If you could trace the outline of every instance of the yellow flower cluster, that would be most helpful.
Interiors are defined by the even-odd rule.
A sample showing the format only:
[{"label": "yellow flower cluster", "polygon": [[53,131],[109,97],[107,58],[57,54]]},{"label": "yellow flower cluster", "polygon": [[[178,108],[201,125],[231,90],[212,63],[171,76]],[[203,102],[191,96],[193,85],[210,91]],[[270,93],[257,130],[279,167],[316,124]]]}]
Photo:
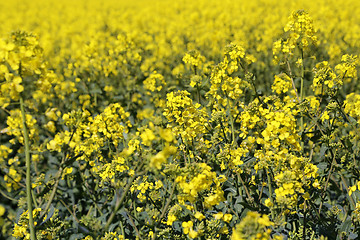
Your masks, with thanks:
[{"label": "yellow flower cluster", "polygon": [[47,62],[43,59],[42,49],[39,45],[38,38],[34,35],[23,32],[14,32],[8,40],[0,40],[0,77],[5,80],[1,82],[0,104],[2,108],[6,108],[10,103],[11,100],[18,101],[20,96],[23,92],[26,84],[26,90],[32,89],[31,96],[34,102],[32,103],[29,102],[31,108],[37,109],[35,103],[39,104],[47,102],[52,95],[52,87],[58,83],[59,83],[56,74],[47,68]]},{"label": "yellow flower cluster", "polygon": [[[12,236],[17,238],[20,237],[20,238],[29,239],[30,237],[30,233],[28,232],[29,216],[28,211],[26,211],[22,213],[18,222],[14,226],[14,228]],[[41,208],[35,208],[32,213],[33,217],[36,218],[41,210]],[[37,222],[34,222],[34,225],[37,225]]]},{"label": "yellow flower cluster", "polygon": [[[297,205],[299,200],[298,197],[302,195],[306,201],[310,196],[304,190],[310,188],[320,188],[319,183],[317,179],[318,174],[318,167],[310,163],[307,159],[289,155],[290,156],[285,156],[292,159],[287,160],[290,164],[289,168],[284,167],[280,173],[276,174],[274,178],[278,187],[279,188],[275,189],[276,200],[278,204],[292,208]],[[287,165],[285,161],[284,166]]]},{"label": "yellow flower cluster", "polygon": [[[227,180],[225,176],[217,176],[216,172],[211,171],[211,167],[204,163],[202,163],[197,166],[194,166],[196,171],[190,179],[189,176],[177,176],[176,181],[179,185],[181,192],[178,196],[179,203],[184,205],[186,201],[193,203],[197,200],[199,195],[203,195],[205,207],[210,208],[216,205],[225,200],[223,195],[223,191],[220,184]],[[205,194],[205,190],[207,193]]]},{"label": "yellow flower cluster", "polygon": [[[200,66],[205,62],[205,57],[201,55],[198,51],[193,50],[185,54],[185,55],[182,59],[182,61],[186,64],[190,65],[191,67],[196,68]],[[196,75],[196,71],[194,68],[195,73]]]},{"label": "yellow flower cluster", "polygon": [[246,216],[242,220],[235,228],[231,237],[231,240],[246,240],[244,239],[258,240],[269,239],[280,240],[283,238],[280,236],[276,236],[272,237],[270,236],[271,230],[269,227],[274,225],[274,223],[270,221],[269,217],[268,216],[264,214],[262,215],[256,212],[248,212]]},{"label": "yellow flower cluster", "polygon": [[10,160],[8,162],[10,166],[8,170],[8,173],[4,176],[4,180],[6,183],[6,187],[8,192],[11,192],[12,190],[16,190],[20,188],[19,182],[20,183],[22,179],[22,175],[16,170],[15,166],[19,165],[17,161],[12,162],[14,161]]},{"label": "yellow flower cluster", "polygon": [[130,120],[126,120],[129,116],[119,104],[113,104],[108,107],[100,114],[93,118],[91,118],[89,112],[76,112],[74,111],[68,114],[64,114],[63,117],[65,124],[72,128],[72,131],[65,131],[56,134],[53,140],[50,141],[47,146],[48,150],[61,152],[61,146],[66,143],[69,147],[73,149],[76,154],[83,153],[87,156],[90,156],[93,152],[97,150],[102,146],[103,146],[105,141],[111,141],[114,145],[118,145],[120,140],[123,138],[123,134],[126,132],[126,128],[131,126]]},{"label": "yellow flower cluster", "polygon": [[275,76],[274,81],[271,87],[273,92],[277,94],[278,95],[280,95],[284,93],[288,93],[288,91],[292,91],[293,93],[293,87],[291,79],[287,74],[281,74]]},{"label": "yellow flower cluster", "polygon": [[102,182],[106,181],[114,184],[116,176],[129,169],[123,156],[115,153],[110,155],[111,161],[109,162],[101,156],[95,159],[93,158],[94,154],[101,152],[101,148],[107,144],[111,144],[116,147],[120,144],[126,133],[128,127],[131,127],[131,123],[128,119],[129,115],[119,104],[113,104],[105,108],[102,113],[92,118],[88,112],[73,112],[66,114],[64,114],[62,118],[64,122],[70,129],[66,131],[58,132],[54,137],[47,145],[47,150],[60,152],[64,149],[70,148],[73,154],[81,159],[88,161],[93,172],[99,176]]},{"label": "yellow flower cluster", "polygon": [[250,87],[250,84],[244,79],[237,75],[233,74],[237,72],[241,69],[246,72],[246,68],[248,64],[255,61],[254,57],[248,54],[245,54],[245,49],[238,45],[232,43],[226,46],[223,61],[216,66],[211,75],[211,84],[210,91],[206,94],[210,97],[221,106],[227,106],[227,98],[234,99],[232,100],[238,99],[243,96],[244,92],[246,88]]},{"label": "yellow flower cluster", "polygon": [[308,48],[309,42],[317,43],[317,37],[315,34],[316,30],[314,28],[312,19],[306,11],[302,10],[297,11],[292,13],[287,24],[284,29],[285,32],[289,32],[290,36],[287,41],[288,48],[282,50],[287,53],[287,49],[291,52],[290,49],[293,49],[297,43],[302,49]]},{"label": "yellow flower cluster", "polygon": [[318,95],[326,93],[336,93],[336,90],[340,88],[343,84],[342,79],[337,78],[337,77],[334,71],[332,70],[327,61],[323,61],[323,62],[316,64],[315,68],[314,69],[314,77],[312,87],[315,94]]},{"label": "yellow flower cluster", "polygon": [[144,84],[145,89],[149,91],[148,93],[150,96],[151,92],[159,92],[164,87],[162,86],[166,86],[166,83],[163,76],[155,71],[152,73],[151,73],[149,77],[145,79]]},{"label": "yellow flower cluster", "polygon": [[166,163],[168,157],[175,154],[177,152],[177,148],[174,146],[172,146],[166,145],[163,150],[159,152],[154,156],[150,158],[150,167],[158,169],[160,169],[163,163]]},{"label": "yellow flower cluster", "polygon": [[[300,146],[298,141],[299,137],[297,134],[297,125],[295,116],[297,115],[298,111],[295,107],[296,103],[294,99],[286,99],[283,101],[275,97],[268,97],[263,100],[264,104],[272,102],[272,106],[264,107],[257,99],[242,112],[241,115],[240,120],[242,124],[240,130],[241,130],[240,137],[245,138],[248,136],[255,137],[258,144],[264,145],[265,149],[270,149],[274,148],[279,149],[290,147],[294,149],[299,149]],[[253,129],[257,129],[260,127],[261,131],[256,131],[254,136],[248,132]]]},{"label": "yellow flower cluster", "polygon": [[343,81],[348,83],[353,79],[357,77],[357,72],[356,68],[358,65],[359,64],[357,55],[352,55],[346,54],[341,57],[341,63],[335,66],[335,71],[337,74],[339,79],[340,79]]},{"label": "yellow flower cluster", "polygon": [[350,93],[352,94],[347,95],[344,103],[345,107],[344,106],[344,111],[352,117],[356,119],[360,125],[360,95],[355,93]]},{"label": "yellow flower cluster", "polygon": [[309,49],[311,45],[317,45],[317,38],[316,31],[313,24],[313,20],[310,16],[309,13],[303,10],[299,10],[293,12],[289,18],[287,23],[284,29],[285,33],[284,38],[278,40],[273,43],[273,47],[272,51],[274,56],[274,61],[277,65],[281,60],[289,61],[289,59],[295,55],[296,50],[300,51],[299,57],[297,58],[296,65],[299,67],[304,67],[305,56],[305,52]]},{"label": "yellow flower cluster", "polygon": [[154,182],[148,181],[148,179],[145,175],[145,177],[140,177],[135,180],[135,182],[131,187],[131,191],[133,192],[137,192],[137,197],[142,203],[150,197],[154,202],[160,198],[158,190],[162,188],[163,188],[163,184],[161,181],[157,180]]},{"label": "yellow flower cluster", "polygon": [[191,141],[201,134],[205,133],[207,124],[207,114],[204,109],[200,109],[201,105],[198,103],[194,104],[191,98],[189,98],[190,93],[186,91],[178,91],[176,92],[171,92],[167,94],[167,98],[166,107],[164,112],[164,116],[166,117],[173,127],[173,131],[177,136],[181,136],[184,141]]},{"label": "yellow flower cluster", "polygon": [[198,232],[194,231],[193,228],[193,222],[191,221],[187,221],[189,222],[183,222],[182,225],[184,234],[188,235],[191,239],[193,239],[197,237],[198,236]]},{"label": "yellow flower cluster", "polygon": [[243,160],[249,152],[249,148],[244,144],[242,146],[235,148],[230,145],[231,144],[225,144],[224,149],[220,149],[220,151],[216,156],[220,164],[221,169],[223,170],[227,168],[234,170],[236,172],[242,172],[241,166],[242,166],[244,162]]},{"label": "yellow flower cluster", "polygon": [[117,173],[121,173],[129,169],[130,168],[126,165],[125,160],[123,157],[119,156],[117,157],[110,162],[112,163],[105,163],[104,166],[103,164],[99,170],[97,170],[99,175],[103,181],[112,182],[110,183],[115,183],[115,177]]},{"label": "yellow flower cluster", "polygon": [[[6,133],[11,136],[12,136],[16,137],[14,139],[10,140],[10,143],[15,144],[16,140],[22,144],[24,144],[22,120],[21,113],[19,109],[15,109],[17,110],[11,110],[6,122],[8,126],[6,130]],[[26,124],[29,130],[29,139],[35,142],[37,141],[38,137],[37,121],[30,114],[26,114],[25,116],[26,120]]]},{"label": "yellow flower cluster", "polygon": [[[360,229],[359,204],[360,100],[358,80],[360,39],[360,1],[348,0],[346,5],[336,0],[292,1],[285,4],[279,0],[270,1],[196,0],[169,1],[81,0],[73,1],[33,0],[2,1],[0,11],[0,111],[0,182],[1,196],[7,199],[0,204],[0,227],[5,238],[10,238],[12,227],[14,238],[29,239],[30,225],[26,209],[33,203],[35,221],[51,212],[55,213],[35,228],[37,239],[77,238],[90,239],[263,239],[280,239],[291,233],[301,233],[303,239],[320,237],[322,231],[332,239],[336,235],[346,238]],[[25,130],[29,133],[30,149],[25,147]],[[24,197],[29,185],[26,205]]]}]

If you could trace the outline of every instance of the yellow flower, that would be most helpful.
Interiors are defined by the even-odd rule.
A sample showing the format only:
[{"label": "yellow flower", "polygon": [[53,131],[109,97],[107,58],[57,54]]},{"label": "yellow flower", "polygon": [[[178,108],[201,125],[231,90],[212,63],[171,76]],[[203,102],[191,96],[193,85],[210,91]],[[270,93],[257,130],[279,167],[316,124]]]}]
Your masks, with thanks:
[{"label": "yellow flower", "polygon": [[190,228],[191,230],[193,226],[193,222],[191,221],[187,221],[189,222],[183,222],[182,225],[184,234],[189,234],[190,230]]},{"label": "yellow flower", "polygon": [[357,187],[358,186],[354,185],[350,187],[349,186],[348,193],[350,197],[355,190],[356,192]]},{"label": "yellow flower", "polygon": [[140,136],[142,140],[144,145],[146,146],[150,146],[152,141],[155,139],[155,135],[152,130],[148,129],[145,129],[140,135]]},{"label": "yellow flower", "polygon": [[0,204],[0,217],[3,216],[6,210],[3,205]]},{"label": "yellow flower", "polygon": [[174,221],[178,220],[176,219],[178,218],[174,215],[169,215],[166,223],[168,225],[172,225]]},{"label": "yellow flower", "polygon": [[271,207],[273,206],[273,204],[269,198],[267,198],[264,203],[266,205],[264,206]]},{"label": "yellow flower", "polygon": [[223,217],[223,219],[224,221],[229,223],[232,219],[233,216],[230,214],[225,214]]},{"label": "yellow flower", "polygon": [[194,216],[195,218],[201,221],[206,217],[201,213],[199,212],[196,212]]},{"label": "yellow flower", "polygon": [[219,213],[214,214],[214,218],[219,220],[223,218],[222,217],[225,215],[221,212],[217,212]]},{"label": "yellow flower", "polygon": [[162,164],[166,162],[166,157],[163,151],[158,152],[155,156],[151,157],[150,162],[150,167],[158,169],[160,169]]},{"label": "yellow flower", "polygon": [[192,239],[197,237],[198,236],[198,232],[197,232],[192,229],[190,229],[189,234],[188,234],[191,239],[192,237]]},{"label": "yellow flower", "polygon": [[174,139],[174,137],[171,129],[169,128],[165,129],[160,129],[160,132],[159,133],[161,138],[168,142],[172,142]]}]

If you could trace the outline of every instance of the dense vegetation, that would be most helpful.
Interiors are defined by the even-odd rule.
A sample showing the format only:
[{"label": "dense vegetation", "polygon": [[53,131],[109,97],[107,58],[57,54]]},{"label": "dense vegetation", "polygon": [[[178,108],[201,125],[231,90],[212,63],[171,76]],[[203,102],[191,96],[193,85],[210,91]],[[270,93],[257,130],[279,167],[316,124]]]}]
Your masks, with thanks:
[{"label": "dense vegetation", "polygon": [[360,38],[360,2],[349,0],[345,6],[341,1],[325,0],[283,2],[275,0],[235,1],[184,0],[172,2],[164,0],[150,1],[82,0],[76,1],[19,0],[0,2],[0,167],[0,237],[8,239],[286,239],[357,239],[360,232],[360,98],[358,82]]}]

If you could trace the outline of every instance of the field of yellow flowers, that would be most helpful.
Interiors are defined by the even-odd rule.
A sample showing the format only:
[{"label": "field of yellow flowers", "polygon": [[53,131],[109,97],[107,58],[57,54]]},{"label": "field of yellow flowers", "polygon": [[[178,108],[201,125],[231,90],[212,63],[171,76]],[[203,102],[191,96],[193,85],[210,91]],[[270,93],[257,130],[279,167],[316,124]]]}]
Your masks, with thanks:
[{"label": "field of yellow flowers", "polygon": [[72,239],[92,240],[129,239],[149,240],[276,239],[360,239],[360,85],[358,81],[360,45],[360,0],[308,0],[283,1],[279,0],[181,0],[177,1],[163,0],[71,0],[0,1],[0,239]]}]

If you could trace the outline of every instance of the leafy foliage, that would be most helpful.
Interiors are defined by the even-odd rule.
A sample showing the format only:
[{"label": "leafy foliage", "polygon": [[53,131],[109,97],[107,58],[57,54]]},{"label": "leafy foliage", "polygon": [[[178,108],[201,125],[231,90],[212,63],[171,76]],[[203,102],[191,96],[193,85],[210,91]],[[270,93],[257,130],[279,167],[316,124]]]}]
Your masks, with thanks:
[{"label": "leafy foliage", "polygon": [[[353,8],[337,8],[337,2],[313,1],[294,2],[294,9],[305,7],[311,12],[300,10],[288,13],[279,1],[266,2],[254,1],[241,5],[232,1],[188,1],[184,4],[160,1],[150,5],[146,0],[132,3],[85,1],[66,1],[54,4],[65,11],[54,10],[48,1],[39,0],[30,2],[3,3],[9,11],[0,15],[4,26],[0,31],[4,38],[0,40],[0,115],[1,119],[0,152],[0,209],[1,237],[9,239],[31,239],[30,228],[36,232],[36,239],[350,239],[358,238],[360,227],[360,184],[359,158],[360,96],[357,82],[359,45],[355,22],[351,27],[338,26],[338,17],[352,23]],[[17,28],[11,20],[21,22],[22,31],[11,31]],[[272,11],[268,18],[260,18],[268,9]],[[28,153],[32,156],[30,166],[25,160]],[[21,106],[25,106],[26,114],[22,114]]]}]

